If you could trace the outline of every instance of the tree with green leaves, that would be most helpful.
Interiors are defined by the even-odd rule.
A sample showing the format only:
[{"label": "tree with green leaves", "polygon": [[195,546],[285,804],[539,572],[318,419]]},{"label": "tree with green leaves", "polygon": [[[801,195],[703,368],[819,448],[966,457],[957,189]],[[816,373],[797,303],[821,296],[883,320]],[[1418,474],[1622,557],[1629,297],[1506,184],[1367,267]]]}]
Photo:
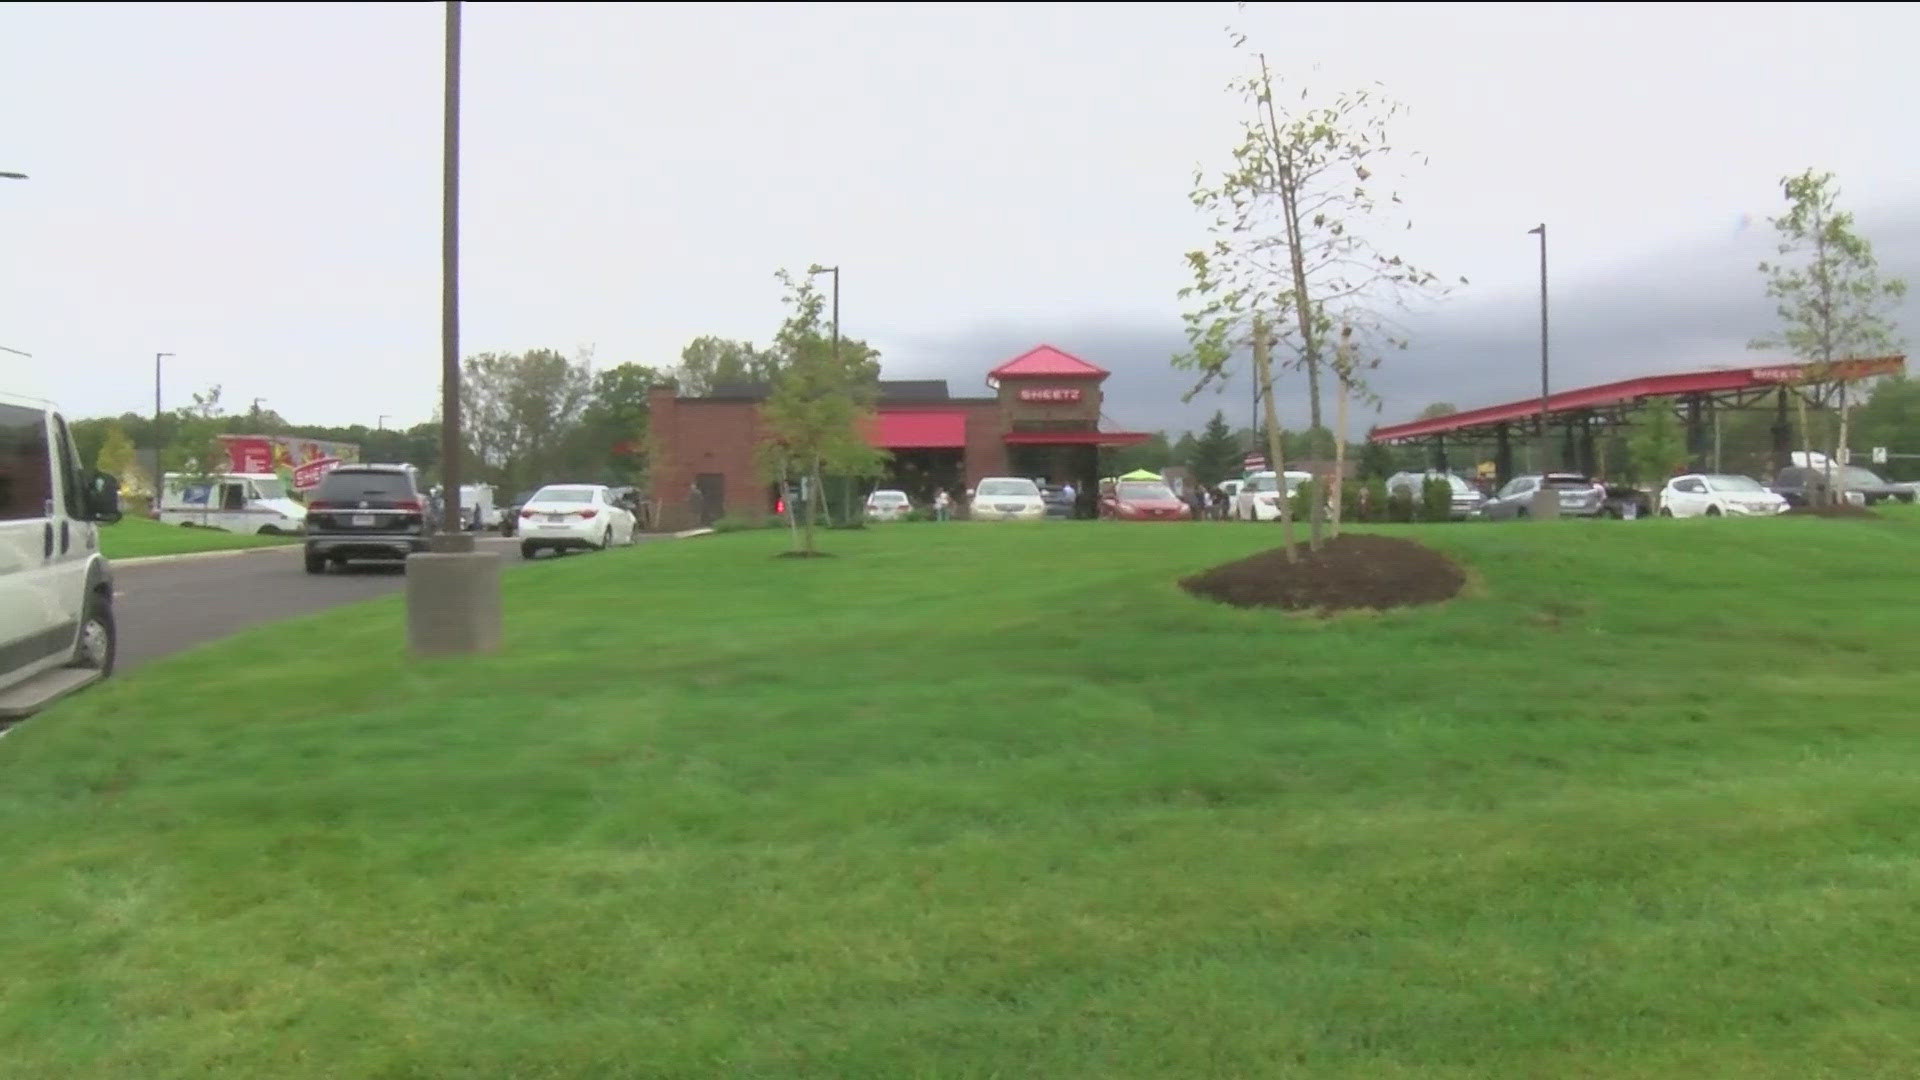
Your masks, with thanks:
[{"label": "tree with green leaves", "polygon": [[681,394],[692,397],[705,396],[717,386],[771,382],[778,359],[770,352],[759,350],[751,343],[706,335],[695,339],[682,349],[680,365],[672,373]]},{"label": "tree with green leaves", "polygon": [[[1277,85],[1261,55],[1252,75],[1232,83],[1250,113],[1228,169],[1214,180],[1197,171],[1191,200],[1208,220],[1212,243],[1186,256],[1194,281],[1179,294],[1197,305],[1185,315],[1188,347],[1174,362],[1200,375],[1188,398],[1225,372],[1231,359],[1247,348],[1262,409],[1270,467],[1284,470],[1283,435],[1274,403],[1273,347],[1278,344],[1308,379],[1310,429],[1323,429],[1319,385],[1324,345],[1337,327],[1362,339],[1331,359],[1343,393],[1368,397],[1364,372],[1379,363],[1374,346],[1406,347],[1387,315],[1415,294],[1442,292],[1436,276],[1378,248],[1373,237],[1392,227],[1412,227],[1393,212],[1402,199],[1371,181],[1397,160],[1386,127],[1402,108],[1371,89],[1341,94],[1322,107],[1306,104],[1310,92],[1302,90],[1297,107],[1281,110]],[[1283,539],[1292,558],[1292,522],[1282,503]],[[1345,430],[1332,439],[1336,448],[1346,443]],[[1244,47],[1245,37],[1235,34],[1234,48]]]},{"label": "tree with green leaves", "polygon": [[[193,392],[191,404],[174,410],[176,421],[172,438],[163,457],[163,471],[175,473],[183,484],[210,485],[230,468],[230,456],[225,443],[219,436],[224,433],[228,419],[223,414],[220,385],[215,385],[202,392]],[[203,508],[203,524],[212,510],[211,494]],[[157,487],[164,493],[164,477]]]},{"label": "tree with green leaves", "polygon": [[1651,486],[1656,498],[1665,481],[1688,464],[1689,458],[1685,434],[1670,402],[1656,400],[1646,402],[1636,410],[1630,423],[1627,441],[1628,458],[1637,480]]},{"label": "tree with green leaves", "polygon": [[1240,443],[1221,411],[1217,411],[1194,440],[1186,462],[1187,466],[1201,483],[1212,486],[1232,476],[1240,475],[1243,454]]},{"label": "tree with green leaves", "polygon": [[117,424],[111,424],[106,427],[103,441],[95,459],[95,469],[119,479],[123,493],[139,496],[151,495],[152,491],[149,481],[140,474],[136,466],[135,446],[122,427]]},{"label": "tree with green leaves", "polygon": [[476,474],[519,487],[550,480],[564,464],[570,442],[591,399],[593,384],[590,354],[583,353],[571,359],[554,349],[536,349],[521,353],[483,353],[468,357],[463,364],[461,393],[468,448],[480,468]]},{"label": "tree with green leaves", "polygon": [[651,389],[663,379],[661,373],[645,365],[626,363],[594,373],[587,402],[573,431],[568,456],[568,468],[581,477],[601,480],[609,484],[636,485],[643,483],[647,468],[649,404]]},{"label": "tree with green leaves", "polygon": [[867,441],[878,393],[878,353],[863,343],[839,340],[839,349],[824,328],[824,298],[806,275],[797,277],[782,270],[776,276],[785,289],[786,319],[775,338],[771,393],[760,409],[765,433],[758,455],[764,471],[784,489],[791,480],[804,479],[811,495],[795,533],[796,551],[808,555],[816,553],[814,534],[827,473],[849,478],[876,476],[882,471],[887,456]]},{"label": "tree with green leaves", "polygon": [[1870,243],[1857,231],[1853,215],[1838,208],[1839,191],[1833,174],[1807,170],[1780,180],[1788,211],[1769,221],[1777,233],[1776,259],[1758,264],[1781,325],[1775,335],[1753,340],[1752,349],[1786,350],[1807,365],[1807,376],[1795,392],[1802,448],[1811,464],[1812,439],[1807,420],[1807,397],[1815,386],[1832,382],[1838,405],[1838,431],[1829,456],[1827,493],[1843,498],[1844,470],[1835,475],[1832,462],[1843,457],[1849,435],[1851,385],[1843,362],[1896,352],[1900,344],[1891,311],[1907,290],[1903,279],[1882,277]]}]

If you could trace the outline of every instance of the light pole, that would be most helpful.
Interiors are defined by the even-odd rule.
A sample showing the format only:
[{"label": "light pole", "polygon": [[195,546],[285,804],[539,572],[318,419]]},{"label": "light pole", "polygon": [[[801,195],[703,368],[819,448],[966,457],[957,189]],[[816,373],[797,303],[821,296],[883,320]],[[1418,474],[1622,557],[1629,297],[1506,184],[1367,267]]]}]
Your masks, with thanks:
[{"label": "light pole", "polygon": [[[840,319],[839,315],[840,269],[838,265],[827,267],[816,263],[809,267],[809,277],[825,273],[832,276],[831,320],[832,352],[836,374],[840,373]],[[852,485],[850,479],[843,489],[843,515],[846,520],[851,520],[851,497]],[[824,500],[826,496],[824,489],[819,496]]]},{"label": "light pole", "polygon": [[1547,229],[1544,222],[1527,232],[1539,236],[1540,294],[1540,372],[1541,384],[1538,451],[1539,457],[1538,471],[1542,473],[1549,471],[1548,462],[1549,434],[1548,429],[1549,407],[1549,339],[1548,306]]},{"label": "light pole", "polygon": [[390,418],[390,414],[380,414],[377,419],[377,429],[383,431],[385,430],[385,421]]},{"label": "light pole", "polygon": [[446,0],[445,15],[443,115],[441,366],[442,388],[441,477],[443,494],[441,527],[431,536],[431,550],[409,556],[406,579],[407,635],[410,650],[419,657],[496,651],[501,642],[502,608],[498,555],[476,550],[474,537],[463,529],[460,501],[462,439],[458,323],[458,195],[460,66],[462,5],[459,0]]},{"label": "light pole", "polygon": [[0,171],[0,179],[23,180],[29,179],[27,174],[9,171]]}]

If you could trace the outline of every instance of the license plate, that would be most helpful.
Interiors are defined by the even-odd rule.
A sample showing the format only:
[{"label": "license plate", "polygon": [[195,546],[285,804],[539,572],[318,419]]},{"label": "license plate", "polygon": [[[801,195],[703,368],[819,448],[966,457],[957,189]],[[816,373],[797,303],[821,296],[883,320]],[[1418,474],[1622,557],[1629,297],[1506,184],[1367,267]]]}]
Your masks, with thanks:
[{"label": "license plate", "polygon": [[350,520],[351,527],[358,528],[370,528],[375,526],[376,518],[372,515],[353,515]]},{"label": "license plate", "polygon": [[545,519],[550,523],[562,523],[565,519],[565,515],[561,514],[548,514]]}]

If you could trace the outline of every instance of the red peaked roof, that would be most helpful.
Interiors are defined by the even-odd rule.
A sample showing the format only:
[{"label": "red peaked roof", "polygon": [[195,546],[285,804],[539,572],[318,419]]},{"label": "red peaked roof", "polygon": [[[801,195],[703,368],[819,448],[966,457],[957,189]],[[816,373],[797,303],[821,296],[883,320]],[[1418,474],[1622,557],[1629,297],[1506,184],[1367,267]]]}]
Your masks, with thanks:
[{"label": "red peaked roof", "polygon": [[1050,345],[1043,344],[1001,365],[989,373],[989,377],[997,379],[1013,378],[1106,377],[1110,372]]},{"label": "red peaked roof", "polygon": [[867,436],[870,444],[888,450],[925,449],[964,449],[966,445],[966,413],[957,411],[903,412],[880,412]]}]

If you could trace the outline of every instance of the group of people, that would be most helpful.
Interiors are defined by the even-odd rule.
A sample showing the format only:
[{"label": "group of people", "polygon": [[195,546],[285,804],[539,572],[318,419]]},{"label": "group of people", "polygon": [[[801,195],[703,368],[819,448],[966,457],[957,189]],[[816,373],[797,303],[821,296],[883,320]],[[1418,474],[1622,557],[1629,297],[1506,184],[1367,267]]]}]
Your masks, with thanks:
[{"label": "group of people", "polygon": [[1196,483],[1186,484],[1180,499],[1188,506],[1194,520],[1226,520],[1230,517],[1232,501],[1223,490],[1218,487]]}]

